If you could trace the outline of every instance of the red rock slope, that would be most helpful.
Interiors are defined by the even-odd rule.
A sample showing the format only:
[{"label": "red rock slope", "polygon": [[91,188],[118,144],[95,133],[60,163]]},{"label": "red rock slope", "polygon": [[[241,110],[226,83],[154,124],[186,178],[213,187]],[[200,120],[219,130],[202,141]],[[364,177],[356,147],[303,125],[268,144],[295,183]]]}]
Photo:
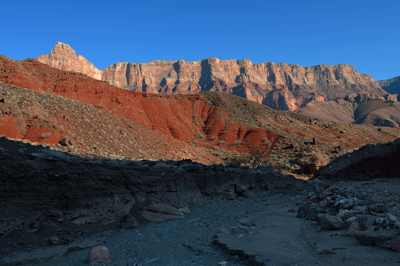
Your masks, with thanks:
[{"label": "red rock slope", "polygon": [[[193,145],[204,148],[210,152],[222,150],[244,152],[252,152],[260,149],[266,149],[267,153],[275,155],[277,162],[290,161],[295,165],[298,159],[318,153],[328,157],[336,153],[341,153],[369,143],[385,142],[391,140],[400,134],[397,130],[391,129],[378,130],[375,128],[328,122],[289,112],[276,111],[252,101],[225,93],[205,92],[200,94],[167,96],[128,91],[112,86],[105,82],[92,79],[85,75],[63,71],[45,65],[34,59],[29,59],[22,61],[12,60],[4,56],[0,56],[0,81],[9,84],[62,97],[83,103],[124,118],[161,133],[172,137],[183,142],[189,142]],[[114,118],[103,119],[101,123],[113,128]],[[318,143],[318,147],[310,145],[314,137]],[[80,144],[84,145],[86,140],[81,140]],[[75,127],[74,131],[79,131],[79,127]],[[74,111],[81,114],[85,111]],[[153,149],[160,149],[159,145]],[[155,140],[160,138],[154,135]],[[105,133],[103,138],[109,134]]]},{"label": "red rock slope", "polygon": [[10,138],[26,140],[34,143],[50,145],[58,149],[72,154],[108,158],[132,158],[136,160],[144,159],[151,160],[172,160],[191,159],[206,164],[220,163],[223,162],[199,149],[142,125],[92,106],[83,104],[77,101],[46,93],[10,85],[0,82],[0,134]]},{"label": "red rock slope", "polygon": [[86,74],[94,78],[106,81],[115,86],[141,92],[148,92],[166,95],[181,94],[191,94],[203,91],[224,91],[257,102],[278,110],[296,110],[311,101],[324,101],[343,97],[350,93],[364,92],[382,95],[386,93],[369,75],[359,74],[351,65],[319,65],[311,67],[304,67],[282,63],[278,64],[270,63],[253,64],[249,59],[239,60],[220,60],[216,57],[187,63],[183,60],[173,61],[155,61],[147,63],[116,63],[103,70],[100,78],[97,69],[93,70],[92,65],[76,54],[67,44],[57,43],[50,55],[41,55],[37,59],[42,62],[57,68]]}]

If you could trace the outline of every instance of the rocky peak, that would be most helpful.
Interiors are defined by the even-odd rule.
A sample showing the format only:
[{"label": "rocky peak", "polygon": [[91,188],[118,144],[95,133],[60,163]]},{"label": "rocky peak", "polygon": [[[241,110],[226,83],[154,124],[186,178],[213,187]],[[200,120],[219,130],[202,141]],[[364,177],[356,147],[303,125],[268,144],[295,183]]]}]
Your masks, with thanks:
[{"label": "rocky peak", "polygon": [[36,59],[43,63],[62,70],[67,71],[76,72],[84,74],[96,79],[101,80],[101,70],[98,69],[81,55],[77,55],[75,51],[67,44],[60,42],[58,42],[50,52],[50,54],[46,55],[41,55]]},{"label": "rocky peak", "polygon": [[50,50],[50,54],[54,53],[57,54],[64,54],[62,55],[70,56],[72,58],[77,56],[75,50],[74,50],[67,44],[61,43],[63,42],[59,42],[55,45],[54,50],[55,51]]}]

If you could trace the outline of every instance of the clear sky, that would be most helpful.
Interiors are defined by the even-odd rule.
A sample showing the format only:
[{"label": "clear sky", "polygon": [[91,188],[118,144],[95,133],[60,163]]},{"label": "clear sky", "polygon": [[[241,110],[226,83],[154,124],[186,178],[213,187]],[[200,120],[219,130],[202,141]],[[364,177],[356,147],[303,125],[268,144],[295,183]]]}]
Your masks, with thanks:
[{"label": "clear sky", "polygon": [[249,58],[253,63],[270,62],[278,63],[282,62],[304,66],[311,66],[321,64],[352,64],[358,72],[370,74],[375,80],[387,79],[400,75],[400,0],[297,0],[275,1],[233,0],[226,1],[212,0],[159,1],[155,0],[129,1],[87,1],[83,0],[55,1],[27,1],[11,0],[2,2],[0,6],[0,53],[13,59],[35,58],[41,54],[48,54],[58,41],[68,44],[79,54],[85,57],[99,69],[103,69],[116,62],[146,62],[156,60],[179,60],[192,61],[213,57],[221,59],[240,59]]}]

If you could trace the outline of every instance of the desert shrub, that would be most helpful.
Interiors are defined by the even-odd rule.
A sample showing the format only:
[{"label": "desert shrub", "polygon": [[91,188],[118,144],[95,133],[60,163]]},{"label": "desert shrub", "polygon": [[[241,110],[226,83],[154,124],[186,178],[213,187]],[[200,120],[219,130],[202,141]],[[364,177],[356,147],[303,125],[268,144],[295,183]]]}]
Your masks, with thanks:
[{"label": "desert shrub", "polygon": [[200,142],[198,141],[194,141],[193,144],[196,145]]},{"label": "desert shrub", "polygon": [[211,140],[217,140],[219,138],[215,136],[213,136],[212,135]]},{"label": "desert shrub", "polygon": [[237,147],[242,147],[243,145],[243,141],[239,140],[234,140],[236,141],[232,144]]},{"label": "desert shrub", "polygon": [[41,136],[42,139],[46,139],[52,136],[52,134],[48,132],[49,133],[43,133]]},{"label": "desert shrub", "polygon": [[219,141],[218,145],[221,146],[225,145],[226,143],[226,141]]},{"label": "desert shrub", "polygon": [[205,137],[201,132],[197,132],[195,135],[200,138],[204,139]]},{"label": "desert shrub", "polygon": [[264,168],[267,167],[271,166],[271,161],[267,159],[267,153],[268,149],[266,148],[262,148],[264,149],[258,149],[258,150],[251,153],[241,154],[243,155],[232,157],[228,160],[227,161],[227,166],[232,167],[238,168],[243,167],[248,167],[252,169],[258,169],[262,167]]}]

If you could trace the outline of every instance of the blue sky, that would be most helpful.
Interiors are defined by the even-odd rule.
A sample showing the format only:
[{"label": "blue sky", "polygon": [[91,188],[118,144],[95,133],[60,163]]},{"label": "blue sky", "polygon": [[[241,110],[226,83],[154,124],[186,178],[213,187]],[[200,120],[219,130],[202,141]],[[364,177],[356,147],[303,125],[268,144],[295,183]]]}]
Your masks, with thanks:
[{"label": "blue sky", "polygon": [[157,1],[153,0],[133,1],[39,1],[22,1],[14,0],[1,2],[0,31],[0,53],[13,59],[34,58],[41,54],[48,54],[58,41],[69,44],[77,53],[85,57],[99,69],[103,69],[116,62],[146,62],[156,60],[179,60],[192,61],[212,57],[223,59],[238,59],[249,58],[253,63],[270,62],[278,63],[282,62],[304,66],[311,66],[319,64],[352,64],[358,72],[370,74],[375,80],[387,79],[400,75],[400,0],[332,0],[240,1],[233,0],[227,1],[189,1]]}]

